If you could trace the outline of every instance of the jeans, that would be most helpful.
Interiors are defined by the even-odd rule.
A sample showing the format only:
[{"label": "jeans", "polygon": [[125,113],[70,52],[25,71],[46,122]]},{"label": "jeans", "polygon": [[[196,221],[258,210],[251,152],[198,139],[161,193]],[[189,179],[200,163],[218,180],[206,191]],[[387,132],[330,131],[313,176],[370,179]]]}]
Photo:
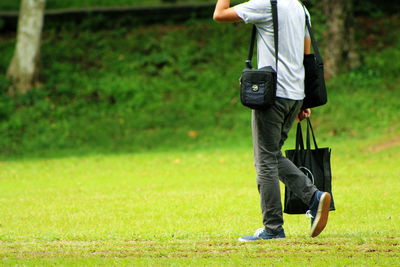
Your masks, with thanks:
[{"label": "jeans", "polygon": [[317,189],[307,177],[288,159],[283,156],[281,149],[288,136],[288,133],[302,105],[302,101],[298,101],[280,98],[276,98],[274,105],[266,110],[252,110],[252,127],[255,169],[257,173],[257,182],[261,206],[263,222],[267,232],[274,234],[282,230],[283,218],[280,188],[279,179],[297,196],[305,203],[310,203],[313,195]]}]

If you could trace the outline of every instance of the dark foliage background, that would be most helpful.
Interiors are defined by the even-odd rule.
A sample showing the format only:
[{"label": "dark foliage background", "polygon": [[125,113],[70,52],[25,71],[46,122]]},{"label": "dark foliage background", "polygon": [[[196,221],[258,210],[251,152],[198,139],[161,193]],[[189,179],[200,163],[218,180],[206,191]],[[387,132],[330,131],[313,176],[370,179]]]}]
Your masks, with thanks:
[{"label": "dark foliage background", "polygon": [[[209,19],[189,21],[177,24],[171,22],[154,25],[128,25],[117,27],[111,22],[97,16],[80,24],[66,23],[58,27],[47,26],[44,32],[41,53],[40,77],[42,85],[25,95],[19,95],[11,98],[7,95],[8,85],[4,75],[0,75],[0,156],[6,157],[79,153],[157,150],[174,148],[189,149],[215,147],[219,145],[230,146],[250,145],[250,111],[242,106],[238,98],[239,78],[247,52],[250,26],[242,24],[218,24]],[[376,18],[357,16],[357,38],[362,64],[357,68],[328,81],[329,105],[314,110],[314,125],[318,128],[320,138],[331,143],[347,137],[363,138],[389,131],[400,131],[398,110],[400,61],[399,42],[400,18],[396,15],[381,15]],[[0,35],[0,73],[5,74],[15,46],[15,34]],[[313,19],[317,40],[320,40],[324,29],[323,18],[314,4]],[[110,26],[103,29],[91,29],[100,22]]]}]

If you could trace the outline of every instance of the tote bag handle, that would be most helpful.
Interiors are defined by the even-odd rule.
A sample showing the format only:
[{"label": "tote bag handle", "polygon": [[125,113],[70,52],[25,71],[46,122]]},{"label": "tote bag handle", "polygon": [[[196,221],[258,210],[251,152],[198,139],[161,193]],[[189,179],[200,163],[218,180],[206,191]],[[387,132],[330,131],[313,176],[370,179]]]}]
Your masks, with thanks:
[{"label": "tote bag handle", "polygon": [[306,139],[307,145],[306,143],[307,149],[307,150],[311,150],[310,133],[310,129],[312,135],[315,148],[315,149],[319,149],[318,148],[316,140],[312,126],[309,118],[307,118],[307,134]]},{"label": "tote bag handle", "polygon": [[297,155],[300,150],[304,150],[304,143],[302,133],[301,123],[299,121],[297,125],[296,140],[296,145],[295,147],[296,153]]}]

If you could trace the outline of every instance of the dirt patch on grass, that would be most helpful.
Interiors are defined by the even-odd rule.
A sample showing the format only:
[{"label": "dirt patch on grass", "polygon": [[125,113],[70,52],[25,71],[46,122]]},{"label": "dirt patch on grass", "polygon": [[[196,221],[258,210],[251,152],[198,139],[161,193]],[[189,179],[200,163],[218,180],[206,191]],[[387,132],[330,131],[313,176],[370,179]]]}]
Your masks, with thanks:
[{"label": "dirt patch on grass", "polygon": [[396,136],[396,137],[390,139],[383,142],[377,144],[368,148],[367,147],[367,152],[379,152],[396,146],[400,146],[400,136]]},{"label": "dirt patch on grass", "polygon": [[343,257],[351,256],[362,257],[367,252],[387,257],[399,254],[399,250],[396,246],[398,240],[392,240],[388,238],[384,238],[382,246],[382,240],[372,239],[360,245],[355,239],[330,238],[322,242],[306,241],[299,239],[290,239],[279,242],[257,242],[250,244],[244,244],[237,242],[197,242],[193,240],[156,242],[114,241],[109,242],[105,241],[93,242],[70,241],[48,242],[17,242],[17,244],[12,242],[0,242],[0,258],[15,258],[19,259],[32,258],[49,258],[70,257],[91,258],[95,257],[108,258],[123,258],[127,257],[140,258],[146,257],[155,258],[203,258],[214,257],[218,258],[241,257],[246,257],[255,258],[268,256],[274,258],[279,258],[290,255],[290,257],[312,257],[321,253],[331,256],[337,256],[338,250],[340,250]]}]

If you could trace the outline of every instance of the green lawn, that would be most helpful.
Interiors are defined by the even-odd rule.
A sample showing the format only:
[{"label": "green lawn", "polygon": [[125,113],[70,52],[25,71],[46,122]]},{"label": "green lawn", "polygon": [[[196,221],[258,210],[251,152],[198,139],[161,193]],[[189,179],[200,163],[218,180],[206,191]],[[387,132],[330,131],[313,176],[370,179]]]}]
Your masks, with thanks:
[{"label": "green lawn", "polygon": [[[364,265],[390,266],[399,264],[400,222],[398,210],[400,198],[399,131],[361,140],[351,139],[334,142],[332,163],[333,169],[333,193],[337,210],[331,213],[327,228],[318,238],[308,238],[309,220],[303,215],[285,215],[285,230],[288,238],[281,240],[243,244],[236,241],[239,236],[252,233],[261,226],[261,220],[252,161],[251,147],[200,149],[190,151],[148,152],[133,154],[76,156],[63,158],[5,160],[0,163],[0,264],[65,265],[115,264],[128,265],[222,265],[262,264],[287,265]],[[292,147],[293,139],[292,135],[285,148]]]},{"label": "green lawn", "polygon": [[[381,38],[388,46],[379,50],[361,51],[363,65],[328,81],[329,104],[313,111],[313,124],[321,147],[329,145],[333,150],[333,194],[337,210],[331,213],[328,227],[318,238],[308,238],[310,223],[303,215],[285,215],[285,229],[288,239],[246,244],[237,242],[238,236],[251,234],[262,225],[252,159],[249,112],[238,101],[238,75],[242,70],[249,28],[245,25],[218,25],[208,21],[193,21],[182,25],[157,25],[96,31],[65,28],[61,30],[50,29],[44,33],[41,54],[43,88],[11,99],[6,95],[7,85],[4,76],[0,79],[0,265],[191,265],[286,265],[385,266],[399,265],[400,221],[398,209],[400,197],[400,162],[399,83],[400,58],[397,26],[389,27],[389,33]],[[5,73],[14,47],[14,36],[1,39],[0,72]],[[293,131],[285,148],[293,147]]]}]

